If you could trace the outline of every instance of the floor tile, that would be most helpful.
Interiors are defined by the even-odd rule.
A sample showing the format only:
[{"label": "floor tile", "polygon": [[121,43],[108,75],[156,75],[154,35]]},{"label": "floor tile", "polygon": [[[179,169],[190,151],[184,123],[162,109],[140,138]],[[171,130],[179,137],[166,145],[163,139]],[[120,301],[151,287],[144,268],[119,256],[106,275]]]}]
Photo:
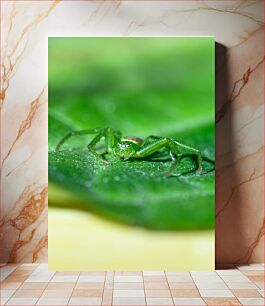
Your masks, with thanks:
[{"label": "floor tile", "polygon": [[101,305],[102,301],[102,299],[100,298],[86,297],[84,298],[71,298],[68,304],[69,305],[75,305],[79,306],[86,305],[92,305],[94,306]]},{"label": "floor tile", "polygon": [[233,293],[229,290],[217,290],[203,289],[205,290],[200,290],[200,295],[203,297],[234,297]]},{"label": "floor tile", "polygon": [[264,266],[261,265],[263,264],[250,264],[248,265],[237,265],[237,267],[238,269],[243,271],[244,270],[263,270],[264,272]]},{"label": "floor tile", "polygon": [[146,289],[155,289],[159,290],[168,289],[169,287],[168,288],[168,283],[166,282],[146,282],[148,283],[144,283],[145,290]]},{"label": "floor tile", "polygon": [[74,289],[72,295],[72,297],[102,297],[103,295],[103,289]]},{"label": "floor tile", "polygon": [[4,290],[6,289],[0,291],[0,296],[4,298],[9,298],[14,294],[15,290]]},{"label": "floor tile", "polygon": [[17,305],[19,306],[24,305],[28,306],[35,305],[38,299],[39,298],[11,298],[11,300],[10,298],[6,304],[7,305]]},{"label": "floor tile", "polygon": [[160,275],[148,275],[150,276],[144,276],[143,278],[145,283],[146,282],[165,282],[167,281],[166,276]]},{"label": "floor tile", "polygon": [[29,282],[24,282],[19,288],[19,289],[36,290],[34,289],[44,290],[48,285],[48,283],[47,282],[41,283],[43,282],[37,282],[33,283]]},{"label": "floor tile", "polygon": [[258,287],[254,284],[250,282],[226,282],[226,286],[227,285],[229,289],[258,289]]},{"label": "floor tile", "polygon": [[193,281],[190,275],[167,275],[167,278],[168,282],[191,282]]},{"label": "floor tile", "polygon": [[115,274],[114,278],[114,282],[142,282],[143,280],[142,276],[116,276]]},{"label": "floor tile", "polygon": [[172,296],[177,298],[178,297],[182,298],[187,297],[200,297],[199,291],[196,289],[175,289],[171,290],[171,292]]},{"label": "floor tile", "polygon": [[250,276],[263,276],[263,278],[265,273],[264,270],[243,270],[239,272],[243,274],[243,275]]},{"label": "floor tile", "polygon": [[55,275],[51,280],[51,282],[76,282],[78,278],[78,275],[58,275],[60,276]]},{"label": "floor tile", "polygon": [[243,305],[264,305],[264,298],[239,298],[239,300],[242,304]]},{"label": "floor tile", "polygon": [[114,282],[110,281],[105,281],[104,285],[104,289],[108,289],[109,290],[114,288]]},{"label": "floor tile", "polygon": [[102,271],[82,271],[81,270],[80,275],[96,276],[105,276],[106,274],[106,272]]},{"label": "floor tile", "polygon": [[0,290],[0,299],[1,297],[0,305],[4,305],[13,295],[15,291],[16,290]]},{"label": "floor tile", "polygon": [[143,276],[165,276],[165,275],[164,271],[143,271]]},{"label": "floor tile", "polygon": [[140,297],[144,298],[145,297],[144,290],[115,290],[117,289],[113,290],[113,298],[120,297]]},{"label": "floor tile", "polygon": [[115,271],[115,276],[142,276],[142,272],[140,271]]},{"label": "floor tile", "polygon": [[[201,290],[206,289],[210,289],[223,290],[228,289],[225,283],[223,282],[196,282],[196,286]],[[235,289],[237,289],[236,287]]]},{"label": "floor tile", "polygon": [[197,288],[195,284],[196,283],[191,282],[189,283],[183,282],[185,283],[179,282],[175,282],[177,283],[169,283],[169,286],[171,290],[174,289],[197,289]]},{"label": "floor tile", "polygon": [[153,298],[158,297],[165,298],[169,298],[171,297],[171,293],[170,290],[151,290],[147,289],[146,291],[145,289],[145,296],[148,298]]},{"label": "floor tile", "polygon": [[15,266],[7,266],[1,267],[0,274],[0,281],[2,281],[8,277],[17,267],[17,265],[13,265]]},{"label": "floor tile", "polygon": [[226,282],[250,282],[250,280],[248,279],[249,278],[243,275],[222,275],[221,278]]},{"label": "floor tile", "polygon": [[108,289],[104,289],[102,301],[102,306],[111,306],[112,304],[113,291]]},{"label": "floor tile", "polygon": [[76,282],[69,282],[65,283],[61,282],[51,282],[47,284],[46,289],[49,290],[70,290],[74,289],[74,288],[76,284]]},{"label": "floor tile", "polygon": [[215,271],[190,271],[190,273],[192,276],[193,277],[204,277],[215,276],[217,275]]},{"label": "floor tile", "polygon": [[1,289],[11,290],[15,290],[19,288],[22,284],[23,283],[5,282],[6,281],[2,282],[0,286],[1,286]]},{"label": "floor tile", "polygon": [[53,275],[34,275],[32,276],[31,274],[31,276],[27,278],[25,282],[48,282],[52,279]]},{"label": "floor tile", "polygon": [[115,284],[114,282],[114,289],[135,290],[139,289],[143,289],[144,287],[144,283],[142,282],[135,283],[119,282],[121,283],[116,282]]},{"label": "floor tile", "polygon": [[181,276],[190,275],[190,272],[186,271],[165,271],[165,274],[168,276],[178,276],[183,275]]},{"label": "floor tile", "polygon": [[237,297],[243,298],[244,297],[250,297],[248,298],[256,297],[260,297],[262,296],[260,292],[258,290],[252,289],[234,289],[236,290],[232,290],[233,294]]},{"label": "floor tile", "polygon": [[80,283],[76,283],[75,289],[85,289],[83,290],[92,289],[103,289],[104,287],[104,283],[98,283],[86,282],[82,282]]},{"label": "floor tile", "polygon": [[[56,273],[55,271],[55,276],[79,276],[80,272],[71,271],[69,272],[57,271]],[[85,272],[84,272],[82,273],[87,273]]]},{"label": "floor tile", "polygon": [[145,298],[137,297],[113,297],[113,305],[135,305],[133,306],[140,305],[146,305],[145,300]]},{"label": "floor tile", "polygon": [[172,298],[146,298],[146,304],[149,305],[155,306],[156,305],[174,305]]},{"label": "floor tile", "polygon": [[52,274],[52,276],[57,272],[55,271],[50,271],[41,267],[42,266],[37,267],[31,274],[33,276],[51,276]]},{"label": "floor tile", "polygon": [[39,265],[39,269],[43,269],[48,271],[48,263],[40,263]]},{"label": "floor tile", "polygon": [[193,298],[174,298],[173,301],[174,299],[174,304],[176,305],[180,305],[182,306],[187,305],[191,306],[192,305],[206,305],[203,300],[202,298],[195,297]]},{"label": "floor tile", "polygon": [[73,290],[44,290],[42,296],[41,294],[41,298],[70,298],[72,291]]},{"label": "floor tile", "polygon": [[233,276],[237,276],[244,275],[243,272],[242,270],[242,272],[237,269],[229,269],[225,270],[216,270],[217,274],[221,276],[225,275],[229,276],[229,275]]},{"label": "floor tile", "polygon": [[209,297],[205,297],[204,300],[207,304],[207,305],[218,306],[225,305],[223,306],[234,305],[241,305],[241,303],[235,298],[227,298]]},{"label": "floor tile", "polygon": [[23,263],[25,264],[20,264],[19,267],[21,269],[31,270],[35,270],[39,265],[40,264],[32,263]]},{"label": "floor tile", "polygon": [[255,282],[255,284],[259,289],[264,290],[264,284],[265,286],[264,282]]},{"label": "floor tile", "polygon": [[11,274],[6,278],[5,279],[4,281],[7,282],[11,282],[15,283],[17,282],[21,283],[25,281],[26,280],[28,276],[22,275],[13,275],[14,272]]},{"label": "floor tile", "polygon": [[48,270],[46,266],[41,264],[42,265],[39,265],[27,279],[26,282],[48,282],[51,280],[55,273],[55,271],[48,271]]},{"label": "floor tile", "polygon": [[201,281],[201,282],[206,281],[218,282],[222,282],[222,277],[221,279],[220,275],[216,274],[215,275],[211,275],[199,276],[200,275],[194,276],[193,274],[192,278],[195,282],[198,281],[198,282]]},{"label": "floor tile", "polygon": [[30,267],[26,267],[20,266],[14,271],[14,275],[29,275],[33,273],[33,272],[36,268],[37,267],[33,268],[32,266]]},{"label": "floor tile", "polygon": [[247,279],[252,282],[264,282],[264,276],[260,275],[254,275],[250,276],[251,275],[247,276]]},{"label": "floor tile", "polygon": [[107,272],[105,278],[104,288],[107,289],[113,289],[114,285],[114,272]]},{"label": "floor tile", "polygon": [[10,298],[4,297],[1,296],[0,299],[0,305],[5,305],[6,303],[9,299]]},{"label": "floor tile", "polygon": [[14,293],[13,298],[37,298],[41,297],[43,290],[37,289],[20,289],[18,290]]},{"label": "floor tile", "polygon": [[105,275],[105,279],[108,280],[113,280],[114,278],[114,272],[112,271],[107,271]]},{"label": "floor tile", "polygon": [[264,290],[258,290],[258,291],[262,297],[265,297]]},{"label": "floor tile", "polygon": [[54,306],[56,305],[61,306],[68,305],[69,298],[40,298],[36,305],[49,305]]},{"label": "floor tile", "polygon": [[78,281],[79,283],[84,282],[100,283],[105,281],[105,276],[101,276],[89,275],[80,275],[78,279]]}]

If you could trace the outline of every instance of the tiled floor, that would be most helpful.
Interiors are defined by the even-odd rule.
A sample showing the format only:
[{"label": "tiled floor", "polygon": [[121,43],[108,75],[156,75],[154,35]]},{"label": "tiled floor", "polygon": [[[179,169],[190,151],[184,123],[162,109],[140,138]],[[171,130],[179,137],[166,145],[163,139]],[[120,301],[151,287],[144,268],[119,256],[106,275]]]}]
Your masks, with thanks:
[{"label": "tiled floor", "polygon": [[260,264],[236,266],[223,266],[212,272],[187,272],[167,271],[115,272],[49,272],[46,264],[27,264],[17,265],[9,264],[1,266],[1,305],[107,305],[184,305],[264,305],[264,265]]}]

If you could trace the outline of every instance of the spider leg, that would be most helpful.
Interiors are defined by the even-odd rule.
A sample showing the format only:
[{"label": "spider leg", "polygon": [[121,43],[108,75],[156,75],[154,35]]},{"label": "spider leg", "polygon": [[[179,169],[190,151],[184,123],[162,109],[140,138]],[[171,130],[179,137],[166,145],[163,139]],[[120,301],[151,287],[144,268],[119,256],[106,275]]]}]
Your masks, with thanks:
[{"label": "spider leg", "polygon": [[163,148],[168,147],[168,139],[166,138],[159,138],[159,139],[149,144],[143,145],[141,147],[136,153],[134,157],[137,158],[143,158],[148,156],[154,153]]},{"label": "spider leg", "polygon": [[144,146],[151,142],[151,141],[161,139],[161,137],[153,135],[151,135],[147,137],[144,141],[142,145],[143,146]]},{"label": "spider leg", "polygon": [[108,164],[108,161],[103,158],[102,157],[101,155],[96,152],[95,148],[96,144],[100,141],[103,136],[104,138],[104,134],[103,131],[101,132],[96,136],[95,137],[88,145],[87,147],[90,152],[99,160],[105,163],[106,164]]},{"label": "spider leg", "polygon": [[103,132],[103,136],[105,137],[105,141],[106,153],[112,153],[115,146],[120,140],[121,138],[121,133],[118,131],[116,131],[111,128],[105,128]]},{"label": "spider leg", "polygon": [[[109,127],[105,128],[103,128],[95,138],[89,143],[88,148],[97,158],[102,160],[105,163],[109,163],[105,158],[105,154],[114,152],[113,151],[113,149],[120,139],[121,137],[121,133]],[[105,152],[101,154],[98,154],[95,149],[96,144],[100,141],[104,136],[105,142]]]},{"label": "spider leg", "polygon": [[175,155],[170,151],[169,153],[172,161],[173,163],[171,167],[167,173],[166,172],[166,176],[172,176],[172,175],[176,168],[178,164],[182,157],[182,154],[179,154]]},{"label": "spider leg", "polygon": [[167,138],[155,137],[157,140],[147,145],[142,145],[142,146],[138,152],[137,150],[136,157],[141,158],[148,156],[158,151],[163,148],[167,148],[169,150],[169,154],[171,158],[173,163],[171,167],[167,173],[166,172],[166,176],[171,176],[175,169],[181,157],[181,153],[180,155],[178,147],[171,139]]},{"label": "spider leg", "polygon": [[55,149],[56,151],[60,150],[61,146],[70,138],[74,136],[87,135],[92,134],[96,134],[101,132],[102,130],[102,128],[96,128],[94,129],[89,129],[85,130],[75,131],[70,132],[63,137],[57,145]]},{"label": "spider leg", "polygon": [[202,154],[201,154],[200,150],[196,150],[197,152],[196,151],[197,155],[197,160],[196,158],[197,164],[197,173],[200,175],[202,172]]},{"label": "spider leg", "polygon": [[167,148],[169,149],[171,158],[172,158],[173,164],[170,170],[168,175],[171,175],[180,159],[186,155],[184,154],[191,155],[195,158],[195,159],[197,167],[197,173],[201,175],[202,169],[202,156],[200,151],[192,147],[187,146],[169,138],[161,138],[148,145],[143,145],[134,157],[139,158],[143,158],[150,155],[159,150],[163,148]]},{"label": "spider leg", "polygon": [[171,143],[175,145],[176,148],[177,146],[177,151],[182,150],[183,152],[181,157],[183,157],[186,155],[184,154],[191,155],[195,160],[197,169],[197,173],[200,175],[202,172],[202,162],[203,158],[200,150],[194,148],[180,143],[174,140],[170,139]]},{"label": "spider leg", "polygon": [[95,137],[87,146],[88,149],[90,150],[94,150],[95,148],[95,146],[100,140],[103,136],[101,132],[100,134],[99,134],[96,136]]}]

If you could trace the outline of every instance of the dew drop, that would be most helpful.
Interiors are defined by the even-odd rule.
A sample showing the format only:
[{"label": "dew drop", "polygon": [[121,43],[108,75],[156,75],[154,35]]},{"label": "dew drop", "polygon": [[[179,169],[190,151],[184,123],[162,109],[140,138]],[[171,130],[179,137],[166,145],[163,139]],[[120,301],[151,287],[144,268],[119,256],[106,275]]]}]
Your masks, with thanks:
[{"label": "dew drop", "polygon": [[113,113],[115,111],[116,107],[114,103],[106,103],[105,106],[105,111],[109,113]]},{"label": "dew drop", "polygon": [[104,179],[103,177],[103,183],[108,183],[109,181],[109,179],[105,177]]}]

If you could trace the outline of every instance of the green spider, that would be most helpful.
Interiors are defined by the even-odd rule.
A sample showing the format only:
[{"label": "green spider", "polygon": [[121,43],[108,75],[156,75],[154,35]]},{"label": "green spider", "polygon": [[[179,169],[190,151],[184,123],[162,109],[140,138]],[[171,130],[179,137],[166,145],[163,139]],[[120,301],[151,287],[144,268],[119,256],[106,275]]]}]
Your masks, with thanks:
[{"label": "green spider", "polygon": [[69,132],[68,134],[63,137],[56,147],[56,151],[60,150],[61,147],[70,137],[83,135],[96,134],[92,141],[88,144],[88,148],[96,157],[101,159],[104,163],[109,163],[101,157],[97,152],[95,147],[103,138],[105,141],[105,153],[112,153],[117,157],[123,160],[136,159],[143,159],[152,155],[163,149],[167,149],[167,150],[172,161],[172,166],[166,175],[171,176],[180,161],[183,157],[191,157],[196,163],[196,170],[199,175],[202,173],[202,159],[212,163],[214,162],[203,156],[199,150],[179,142],[174,139],[165,137],[153,136],[154,135],[149,136],[144,140],[137,137],[122,137],[121,132],[108,127],[105,128],[98,128],[83,130]]}]

